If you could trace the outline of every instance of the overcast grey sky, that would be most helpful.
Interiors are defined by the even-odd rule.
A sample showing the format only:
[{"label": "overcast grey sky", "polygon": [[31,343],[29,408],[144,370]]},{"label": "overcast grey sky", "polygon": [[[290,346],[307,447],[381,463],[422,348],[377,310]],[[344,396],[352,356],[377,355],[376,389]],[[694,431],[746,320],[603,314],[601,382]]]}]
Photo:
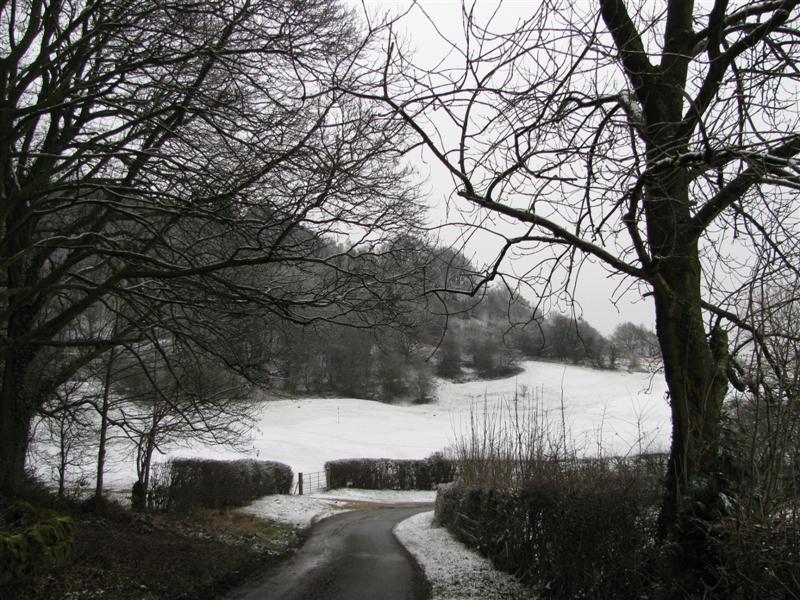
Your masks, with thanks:
[{"label": "overcast grey sky", "polygon": [[[463,229],[450,224],[437,231],[442,242],[463,248],[464,254],[478,262],[491,260],[497,253],[504,239],[498,234],[511,233],[515,228],[496,219],[488,222],[474,212],[468,203],[454,194],[455,186],[450,176],[440,164],[429,155],[419,152],[408,159],[426,179],[427,198],[430,204],[430,219],[433,226],[456,222],[477,222],[485,224],[486,230],[465,233]],[[622,290],[630,286],[630,279],[626,282],[618,274],[612,277],[599,264],[585,264],[575,290],[576,312],[605,335],[611,333],[617,324],[628,321],[654,328],[654,314],[651,299],[641,297],[644,290],[635,287],[623,294]],[[461,0],[427,0],[411,10],[394,29],[415,53],[415,60],[425,64],[436,64],[447,52],[447,48],[435,31],[455,41],[461,38]],[[495,16],[495,23],[502,28],[512,28],[537,2],[525,0],[504,3],[503,12]],[[365,0],[366,9],[371,13],[387,13],[396,14],[410,8],[412,2]],[[504,271],[520,276],[531,268],[530,260],[521,255],[507,260]],[[478,2],[476,10],[486,16],[492,14],[498,4],[492,0]],[[527,290],[523,293],[533,301],[536,290]],[[423,9],[435,24],[435,30],[425,17]],[[557,309],[564,313],[569,308],[562,304]]]}]

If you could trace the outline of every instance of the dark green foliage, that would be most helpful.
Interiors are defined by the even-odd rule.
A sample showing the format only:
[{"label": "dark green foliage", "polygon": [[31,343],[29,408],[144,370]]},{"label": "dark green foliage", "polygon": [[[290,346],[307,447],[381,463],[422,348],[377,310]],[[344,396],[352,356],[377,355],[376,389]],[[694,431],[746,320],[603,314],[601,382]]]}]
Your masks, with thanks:
[{"label": "dark green foliage", "polygon": [[649,573],[655,554],[655,535],[659,505],[663,495],[661,477],[647,472],[640,466],[613,464],[595,461],[556,471],[521,488],[488,488],[455,484],[440,488],[436,502],[436,519],[463,541],[491,559],[496,566],[521,578],[546,598],[640,598],[650,587]]},{"label": "dark green foliage", "polygon": [[213,508],[222,508],[242,505],[258,497],[274,494],[290,494],[293,477],[292,469],[285,464],[269,461],[247,460],[228,461],[197,459],[175,459],[163,466],[163,471],[157,475],[149,501],[152,508],[182,510],[198,507]]},{"label": "dark green foliage", "polygon": [[366,459],[345,459],[327,462],[325,466],[329,488],[354,487],[364,489],[424,490],[434,489],[438,484],[452,481],[455,475],[455,462],[446,459],[439,454],[434,454],[426,459],[420,460]]},{"label": "dark green foliage", "polygon": [[19,530],[17,533],[0,532],[0,586],[26,577],[42,574],[64,565],[69,557],[74,543],[75,526],[73,520],[49,511],[36,509],[26,502],[16,502],[4,513],[4,519],[9,526]]}]

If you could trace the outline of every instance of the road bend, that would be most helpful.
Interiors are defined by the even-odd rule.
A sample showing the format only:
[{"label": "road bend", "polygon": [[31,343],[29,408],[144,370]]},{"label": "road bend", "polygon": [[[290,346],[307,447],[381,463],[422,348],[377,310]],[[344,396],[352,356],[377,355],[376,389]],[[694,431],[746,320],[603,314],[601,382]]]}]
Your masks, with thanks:
[{"label": "road bend", "polygon": [[392,530],[397,523],[419,512],[431,510],[431,505],[397,506],[345,512],[322,520],[313,527],[309,539],[294,556],[272,569],[262,578],[249,583],[227,596],[228,600],[426,600],[429,596],[429,587],[420,568],[412,557],[393,535]]}]

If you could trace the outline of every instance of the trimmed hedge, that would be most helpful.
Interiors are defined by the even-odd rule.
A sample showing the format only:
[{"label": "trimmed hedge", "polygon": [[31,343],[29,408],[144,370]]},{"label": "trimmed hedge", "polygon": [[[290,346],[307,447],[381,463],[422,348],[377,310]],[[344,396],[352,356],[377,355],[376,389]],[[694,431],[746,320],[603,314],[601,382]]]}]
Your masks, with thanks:
[{"label": "trimmed hedge", "polygon": [[64,565],[68,560],[74,543],[75,525],[72,519],[47,511],[38,511],[25,502],[17,502],[7,513],[6,518],[9,523],[37,521],[20,533],[15,534],[0,532],[0,586],[26,577],[43,573]]},{"label": "trimmed hedge", "polygon": [[455,474],[455,463],[437,454],[421,460],[365,459],[344,459],[327,462],[325,466],[328,488],[354,487],[364,489],[419,490],[432,490],[439,484],[453,481]]},{"label": "trimmed hedge", "polygon": [[160,475],[158,485],[154,492],[153,508],[184,510],[197,507],[212,508],[222,508],[242,505],[261,496],[276,494],[290,494],[294,474],[289,466],[279,462],[251,460],[226,461],[197,459],[175,459],[166,463],[165,472]]},{"label": "trimmed hedge", "polygon": [[639,598],[646,595],[650,581],[648,574],[656,557],[655,543],[658,509],[662,495],[662,487],[651,480],[608,471],[604,472],[563,474],[521,489],[490,489],[454,484],[440,487],[436,498],[435,519],[446,527],[458,538],[492,560],[496,567],[517,576],[547,598]]}]

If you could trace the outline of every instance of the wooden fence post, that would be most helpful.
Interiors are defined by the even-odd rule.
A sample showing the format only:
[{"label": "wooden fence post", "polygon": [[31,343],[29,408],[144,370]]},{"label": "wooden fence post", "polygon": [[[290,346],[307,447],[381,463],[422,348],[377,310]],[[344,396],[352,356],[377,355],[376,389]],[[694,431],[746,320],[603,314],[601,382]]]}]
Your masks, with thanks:
[{"label": "wooden fence post", "polygon": [[298,476],[298,485],[299,495],[303,495],[303,473],[299,471]]}]

